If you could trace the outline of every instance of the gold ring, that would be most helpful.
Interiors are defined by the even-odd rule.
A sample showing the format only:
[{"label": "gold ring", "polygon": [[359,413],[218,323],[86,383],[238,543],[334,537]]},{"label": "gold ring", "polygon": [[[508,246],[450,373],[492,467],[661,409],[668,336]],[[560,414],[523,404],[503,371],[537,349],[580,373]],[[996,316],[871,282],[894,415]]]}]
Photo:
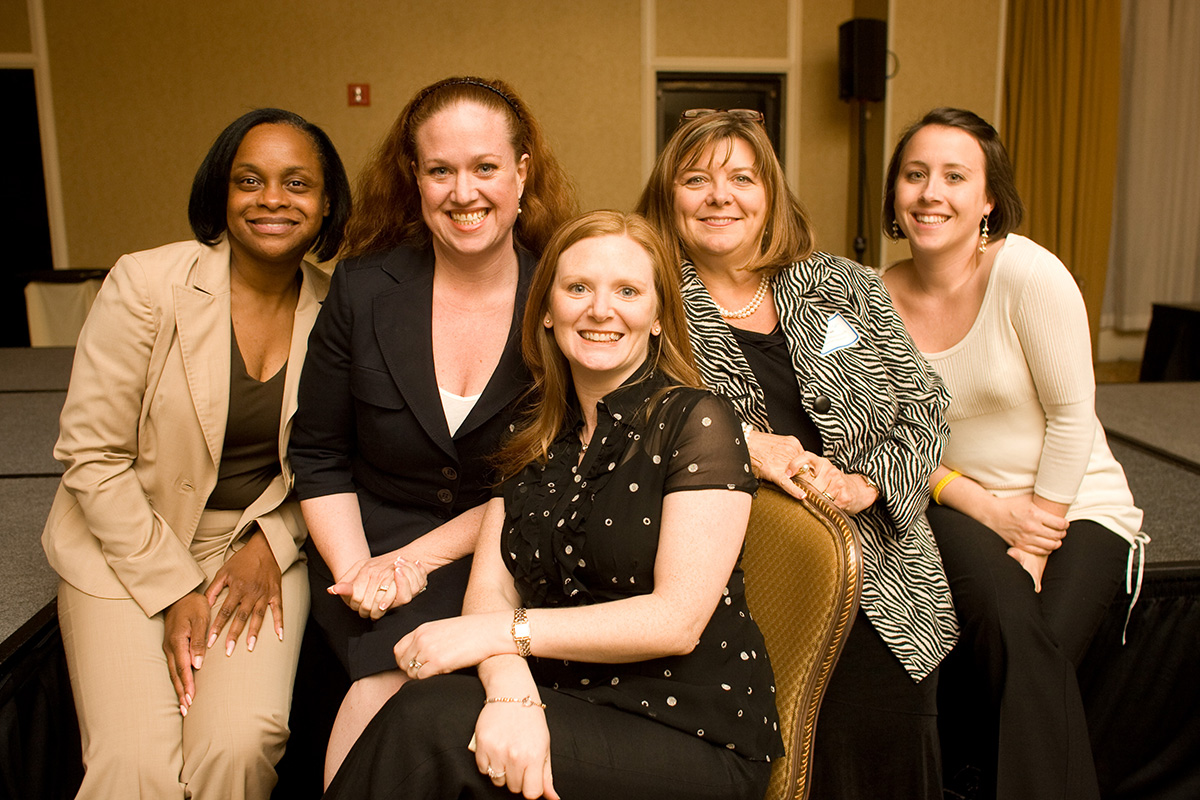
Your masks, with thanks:
[{"label": "gold ring", "polygon": [[802,475],[815,475],[815,471],[811,465],[807,464],[801,464],[797,470],[797,474]]},{"label": "gold ring", "polygon": [[385,586],[381,586],[377,588],[376,593],[380,593],[388,591],[389,587]]}]

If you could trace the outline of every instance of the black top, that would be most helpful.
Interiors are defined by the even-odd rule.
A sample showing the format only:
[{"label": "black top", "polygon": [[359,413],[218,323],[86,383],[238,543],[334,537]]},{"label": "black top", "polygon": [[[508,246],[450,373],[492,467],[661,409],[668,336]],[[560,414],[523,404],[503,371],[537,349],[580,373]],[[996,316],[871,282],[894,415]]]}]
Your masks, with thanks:
[{"label": "black top", "polygon": [[821,434],[806,411],[787,343],[781,328],[778,324],[770,334],[764,334],[729,326],[731,332],[763,391],[767,414],[774,434],[796,436],[806,451],[823,454]]},{"label": "black top", "polygon": [[[433,299],[434,254],[431,248],[401,247],[340,262],[333,273],[329,293],[312,331],[301,380],[289,451],[299,499],[356,492],[367,542],[373,556],[399,548],[489,498],[495,478],[489,459],[508,430],[530,378],[520,354],[520,325],[535,257],[518,250],[519,275],[510,329],[502,355],[478,401],[453,436],[449,433],[433,362],[431,314]],[[311,542],[308,546],[311,614],[352,679],[396,668],[392,647],[404,635],[426,621],[460,615],[471,560],[470,556],[430,572],[427,591],[376,621],[361,618],[325,590],[335,578]]]},{"label": "black top", "polygon": [[287,363],[268,380],[261,382],[248,374],[235,334],[231,330],[231,357],[229,407],[217,482],[206,503],[208,509],[244,509],[259,497],[281,470],[278,446]]},{"label": "black top", "polygon": [[[756,489],[738,419],[727,401],[705,390],[678,388],[661,395],[667,381],[652,373],[647,379],[626,384],[599,402],[597,427],[581,464],[578,411],[551,445],[546,464],[533,463],[498,489],[505,501],[507,520],[501,543],[503,557],[524,603],[530,607],[574,606],[614,600],[652,592],[663,496],[674,491],[721,489],[751,493]],[[783,754],[778,728],[772,671],[761,633],[747,611],[740,561],[695,649],[690,654],[625,664],[603,664],[532,658],[529,665],[539,685],[652,718],[755,760],[768,760]]]},{"label": "black top", "polygon": [[299,499],[356,491],[405,510],[406,522],[397,531],[393,519],[386,530],[376,531],[364,513],[364,524],[373,554],[396,548],[489,498],[494,476],[488,462],[513,419],[515,403],[530,381],[520,354],[520,324],[535,257],[518,250],[520,271],[511,326],[503,354],[476,405],[452,437],[449,432],[434,370],[431,321],[434,263],[432,248],[403,247],[341,262],[334,271],[329,292],[310,337],[289,451]]}]

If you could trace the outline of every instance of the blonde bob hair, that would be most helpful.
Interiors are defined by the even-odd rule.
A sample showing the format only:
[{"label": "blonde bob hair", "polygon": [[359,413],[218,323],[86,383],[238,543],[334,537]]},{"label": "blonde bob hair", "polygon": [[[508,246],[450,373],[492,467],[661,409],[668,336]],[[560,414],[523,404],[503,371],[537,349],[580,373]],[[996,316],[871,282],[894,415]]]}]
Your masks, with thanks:
[{"label": "blonde bob hair", "polygon": [[522,353],[533,379],[527,398],[530,404],[529,410],[513,435],[495,459],[501,482],[535,461],[545,462],[551,442],[558,436],[566,416],[571,373],[569,363],[557,344],[553,330],[546,328],[543,321],[548,312],[559,260],[564,252],[575,244],[586,239],[608,236],[623,236],[640,245],[651,257],[660,333],[650,338],[649,357],[653,370],[666,376],[672,384],[702,388],[704,384],[694,363],[679,284],[678,269],[661,237],[643,216],[608,210],[588,212],[570,220],[557,230],[549,242],[532,278],[522,324]]},{"label": "blonde bob hair", "polygon": [[750,270],[763,270],[773,273],[793,262],[807,259],[814,247],[814,237],[810,221],[803,207],[787,184],[784,173],[764,128],[761,123],[721,111],[691,119],[679,127],[658,156],[647,184],[635,209],[663,234],[675,263],[691,258],[684,245],[675,218],[675,192],[679,175],[697,164],[709,148],[717,157],[725,144],[725,162],[731,157],[733,140],[740,139],[750,147],[754,155],[756,172],[765,190],[768,210],[757,258],[744,267]]}]

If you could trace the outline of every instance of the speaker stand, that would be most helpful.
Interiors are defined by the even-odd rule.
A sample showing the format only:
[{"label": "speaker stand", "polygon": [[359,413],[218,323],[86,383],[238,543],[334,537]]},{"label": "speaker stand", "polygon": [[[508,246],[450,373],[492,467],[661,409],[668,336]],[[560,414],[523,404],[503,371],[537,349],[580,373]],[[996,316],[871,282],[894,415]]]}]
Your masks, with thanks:
[{"label": "speaker stand", "polygon": [[867,245],[867,241],[865,237],[865,205],[867,154],[866,133],[867,116],[867,100],[857,100],[859,115],[857,135],[858,143],[857,202],[857,219],[856,236],[853,243],[856,261],[863,263]]}]

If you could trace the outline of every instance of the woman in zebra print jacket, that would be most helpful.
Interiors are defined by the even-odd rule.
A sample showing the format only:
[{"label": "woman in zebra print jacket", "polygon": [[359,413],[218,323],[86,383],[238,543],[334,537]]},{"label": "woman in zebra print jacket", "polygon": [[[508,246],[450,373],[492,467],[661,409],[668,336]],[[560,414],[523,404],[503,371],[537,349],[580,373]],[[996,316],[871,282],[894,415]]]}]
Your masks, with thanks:
[{"label": "woman in zebra print jacket", "polygon": [[813,798],[942,798],[936,718],[937,666],[956,641],[957,625],[945,575],[924,513],[929,499],[928,476],[938,464],[948,433],[944,411],[950,399],[939,378],[919,355],[875,274],[856,263],[812,250],[812,232],[807,216],[788,186],[757,112],[735,111],[689,113],[660,156],[637,208],[665,233],[682,265],[682,287],[693,348],[705,382],[731,399],[743,421],[756,475],[798,495],[791,476],[802,473],[856,520],[863,542],[864,579],[860,610],[827,691],[818,724],[813,773]]}]

